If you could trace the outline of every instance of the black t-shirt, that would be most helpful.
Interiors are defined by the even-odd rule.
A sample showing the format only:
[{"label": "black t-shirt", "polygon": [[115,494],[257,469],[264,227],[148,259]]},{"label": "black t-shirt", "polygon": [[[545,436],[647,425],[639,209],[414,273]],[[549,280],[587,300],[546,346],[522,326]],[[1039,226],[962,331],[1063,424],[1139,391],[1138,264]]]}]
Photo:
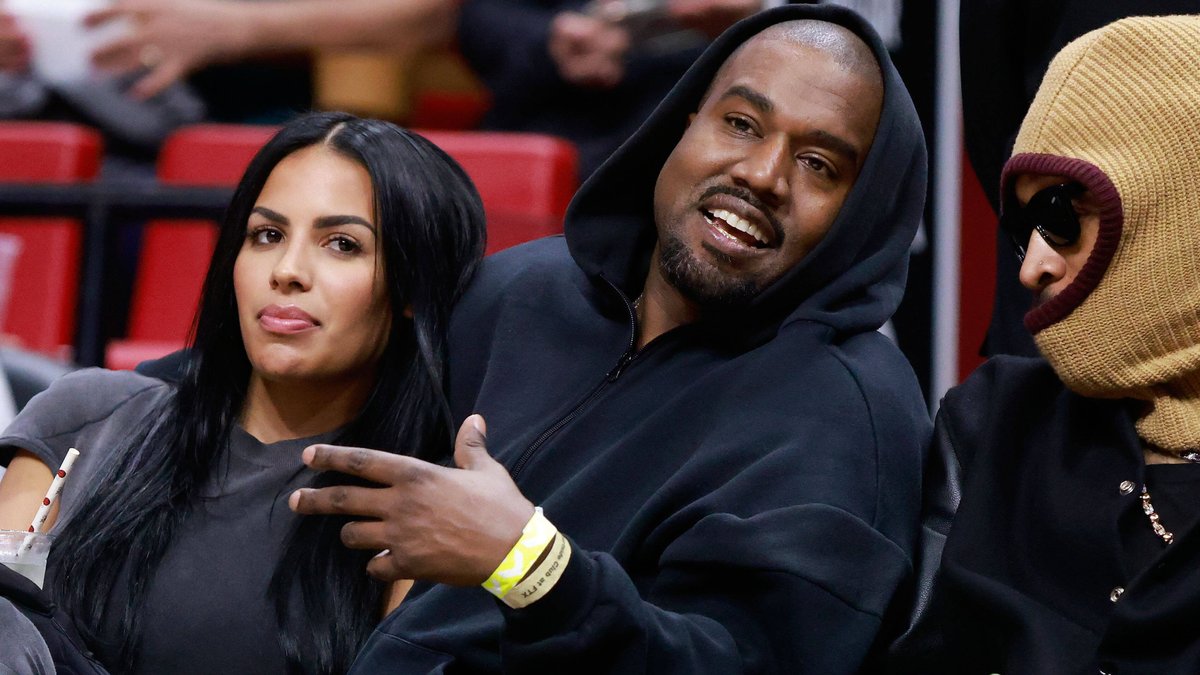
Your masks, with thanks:
[{"label": "black t-shirt", "polygon": [[[90,645],[113,672],[184,675],[220,673],[286,674],[286,664],[279,644],[274,605],[267,598],[268,584],[296,517],[285,503],[291,491],[308,483],[314,474],[301,463],[300,452],[309,444],[330,440],[334,433],[264,445],[238,427],[231,435],[230,448],[201,492],[201,498],[166,552],[150,585],[143,605],[141,656],[135,671],[113,661],[111,645]],[[96,478],[111,450],[134,425],[172,391],[163,382],[131,373],[90,369],[65,376],[28,404],[0,438],[0,463],[7,463],[11,448],[26,449],[56,468],[71,446],[82,452],[63,491],[61,525],[78,507],[79,487]],[[116,638],[126,585],[120,579],[109,596],[104,635]]]}]

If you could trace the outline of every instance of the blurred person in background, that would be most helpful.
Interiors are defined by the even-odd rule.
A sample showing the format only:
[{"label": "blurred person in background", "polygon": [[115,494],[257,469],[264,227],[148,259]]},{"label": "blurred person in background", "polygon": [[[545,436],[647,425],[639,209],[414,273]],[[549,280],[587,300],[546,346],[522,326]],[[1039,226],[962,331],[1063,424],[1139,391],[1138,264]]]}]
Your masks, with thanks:
[{"label": "blurred person in background", "polygon": [[735,22],[764,8],[764,0],[677,0],[648,2],[589,0],[465,0],[458,28],[459,42],[463,55],[491,92],[492,106],[482,123],[485,129],[547,133],[571,140],[580,150],[580,176],[585,179],[638,128],[703,50],[708,40]]},{"label": "blurred person in background", "polygon": [[0,485],[0,529],[25,529],[69,446],[82,453],[61,496],[46,590],[78,627],[88,646],[111,671],[126,673],[342,673],[381,616],[396,605],[408,586],[379,584],[363,572],[372,553],[348,550],[338,542],[343,518],[295,518],[284,501],[297,486],[334,484],[339,479],[304,468],[299,451],[309,443],[336,440],[441,460],[453,442],[445,385],[448,319],[485,249],[481,199],[461,168],[429,141],[387,123],[330,113],[302,117],[284,127],[253,159],[235,194],[217,242],[182,380],[171,384],[130,372],[90,369],[67,375],[30,403],[0,437],[0,462],[10,466]]},{"label": "blurred person in background", "polygon": [[[127,31],[93,53],[94,64],[115,77],[79,83],[78,90],[31,86],[29,75],[30,41],[14,16],[0,12],[0,116],[11,118],[70,119],[97,125],[117,147],[131,145],[138,155],[152,160],[160,142],[177,126],[201,120],[246,123],[278,123],[312,104],[308,68],[296,69],[260,61],[264,58],[325,48],[379,48],[404,53],[447,44],[453,35],[457,5],[438,0],[120,0],[86,18],[86,23],[94,28],[118,21],[127,22]],[[59,97],[80,110],[72,116],[57,110]]]}]

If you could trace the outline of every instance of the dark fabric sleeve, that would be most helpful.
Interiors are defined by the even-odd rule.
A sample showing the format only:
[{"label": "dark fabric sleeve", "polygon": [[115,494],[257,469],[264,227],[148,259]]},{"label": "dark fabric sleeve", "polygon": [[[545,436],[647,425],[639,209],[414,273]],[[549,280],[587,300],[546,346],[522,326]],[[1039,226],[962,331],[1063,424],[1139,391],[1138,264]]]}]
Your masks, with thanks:
[{"label": "dark fabric sleeve", "polygon": [[468,0],[463,3],[459,26],[459,41],[462,54],[491,91],[505,100],[518,101],[531,97],[544,95],[546,89],[564,85],[547,50],[550,25],[555,16],[570,7],[556,8],[504,0]]},{"label": "dark fabric sleeve", "polygon": [[0,643],[0,675],[37,675],[53,672],[53,662],[46,643],[32,623],[24,616],[6,599],[0,597],[0,635],[4,636]]},{"label": "dark fabric sleeve", "polygon": [[35,396],[0,435],[0,464],[7,465],[18,448],[32,453],[54,470],[59,467],[69,448],[76,443],[81,431],[90,426],[109,417],[120,406],[139,393],[161,386],[160,382],[140,377],[131,373],[107,371],[93,368],[74,372],[59,378],[45,391]]},{"label": "dark fabric sleeve", "polygon": [[856,673],[868,659],[891,597],[911,568],[909,558],[899,547],[857,517],[829,505],[812,504],[778,509],[746,518],[717,513],[702,519],[669,546],[658,562],[657,576],[650,588],[640,589],[616,560],[605,554],[588,553],[576,547],[564,575],[549,595],[521,610],[507,609],[502,654],[506,673],[577,672],[582,662],[590,673]]},{"label": "dark fabric sleeve", "polygon": [[944,406],[937,415],[932,443],[923,481],[922,528],[917,557],[916,582],[912,612],[907,629],[889,648],[886,672],[893,674],[926,674],[940,672],[944,639],[939,629],[940,601],[934,601],[936,580],[947,538],[961,498],[962,471],[959,462],[959,451],[955,444],[950,415]]}]

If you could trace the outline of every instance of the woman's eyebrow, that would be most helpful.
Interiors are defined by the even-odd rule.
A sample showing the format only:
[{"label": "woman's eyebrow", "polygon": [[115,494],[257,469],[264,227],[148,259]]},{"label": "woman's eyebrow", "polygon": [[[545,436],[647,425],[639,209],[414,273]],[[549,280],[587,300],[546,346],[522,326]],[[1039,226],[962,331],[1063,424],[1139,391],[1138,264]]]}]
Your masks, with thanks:
[{"label": "woman's eyebrow", "polygon": [[376,234],[376,229],[374,225],[368,221],[360,217],[352,215],[331,215],[327,216],[321,216],[314,221],[314,228],[321,229],[350,224],[356,224],[364,226],[371,230],[372,234]]},{"label": "woman's eyebrow", "polygon": [[289,224],[289,219],[283,215],[268,208],[263,206],[254,206],[251,213],[257,213],[275,222],[282,224]]}]

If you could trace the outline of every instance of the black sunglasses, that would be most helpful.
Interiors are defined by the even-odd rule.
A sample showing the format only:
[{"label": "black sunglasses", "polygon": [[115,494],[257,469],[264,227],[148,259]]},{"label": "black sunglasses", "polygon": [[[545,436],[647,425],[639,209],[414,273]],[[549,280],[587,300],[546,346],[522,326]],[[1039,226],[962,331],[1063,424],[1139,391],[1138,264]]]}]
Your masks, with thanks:
[{"label": "black sunglasses", "polygon": [[1038,192],[1023,207],[1013,203],[1005,211],[1000,221],[1000,226],[1010,237],[1019,260],[1023,262],[1026,254],[1026,247],[1032,233],[1035,229],[1050,246],[1057,248],[1074,244],[1080,236],[1080,220],[1071,201],[1087,191],[1080,183],[1066,183],[1045,188]]}]

